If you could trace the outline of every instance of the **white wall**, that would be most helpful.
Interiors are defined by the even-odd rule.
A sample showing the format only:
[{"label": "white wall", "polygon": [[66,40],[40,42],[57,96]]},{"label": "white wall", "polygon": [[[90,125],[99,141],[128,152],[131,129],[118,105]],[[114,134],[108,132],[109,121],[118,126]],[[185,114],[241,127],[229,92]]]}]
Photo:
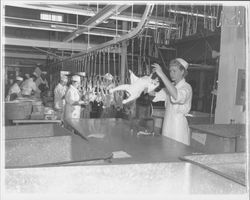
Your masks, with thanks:
[{"label": "white wall", "polygon": [[235,12],[238,9],[240,9],[241,14],[244,13],[244,7],[238,7],[235,9],[235,7],[227,7],[229,6],[223,8],[224,17],[222,17],[221,38],[220,61],[219,66],[218,89],[218,93],[215,114],[215,123],[222,123],[226,124],[230,123],[230,120],[235,120],[235,123],[245,123],[246,113],[241,105],[235,105],[238,69],[246,69],[246,44],[245,23],[241,26],[237,26],[233,20],[228,20],[235,16]]}]

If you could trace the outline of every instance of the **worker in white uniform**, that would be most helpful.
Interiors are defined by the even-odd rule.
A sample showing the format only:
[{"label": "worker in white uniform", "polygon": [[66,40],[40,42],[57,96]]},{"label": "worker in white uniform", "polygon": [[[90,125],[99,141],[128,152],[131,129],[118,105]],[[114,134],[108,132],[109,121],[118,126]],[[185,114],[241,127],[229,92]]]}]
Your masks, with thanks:
[{"label": "worker in white uniform", "polygon": [[23,80],[23,78],[19,76],[18,77],[17,75],[16,80],[10,88],[8,92],[8,94],[6,98],[7,101],[11,101],[15,99],[20,96],[21,96],[21,91],[20,86]]},{"label": "worker in white uniform", "polygon": [[29,96],[36,93],[37,89],[36,85],[34,81],[35,81],[37,77],[33,74],[30,78],[28,78],[22,83],[21,88],[22,91],[21,92],[23,96]]},{"label": "worker in white uniform", "polygon": [[81,82],[80,76],[76,75],[73,75],[71,79],[72,82],[67,91],[65,95],[65,102],[66,102],[65,106],[65,110],[64,115],[65,119],[72,118],[78,119],[80,118],[81,110],[81,105],[85,104],[85,102],[81,100],[81,95],[78,88],[80,87],[80,80]]},{"label": "worker in white uniform", "polygon": [[171,82],[162,70],[159,64],[154,63],[152,66],[154,67],[153,72],[154,70],[164,83],[165,87],[158,92],[155,93],[155,99],[161,100],[165,100],[165,106],[166,108],[163,125],[162,134],[163,135],[182,143],[190,146],[190,131],[186,117],[185,117],[189,112],[191,108],[192,94],[192,89],[190,85],[185,81],[185,77],[187,74],[188,63],[184,59],[176,58],[170,62],[170,77],[173,82]]},{"label": "worker in white uniform", "polygon": [[67,76],[61,76],[60,82],[57,85],[54,90],[54,107],[56,111],[58,111],[61,117],[62,120],[63,118],[63,113],[65,105],[65,95],[68,87],[67,86],[68,79]]}]

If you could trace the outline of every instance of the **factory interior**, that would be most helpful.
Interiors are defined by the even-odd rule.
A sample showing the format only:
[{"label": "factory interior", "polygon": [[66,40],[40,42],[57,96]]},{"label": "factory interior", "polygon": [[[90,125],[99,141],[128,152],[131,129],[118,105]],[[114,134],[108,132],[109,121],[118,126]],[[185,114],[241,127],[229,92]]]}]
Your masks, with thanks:
[{"label": "factory interior", "polygon": [[187,199],[192,195],[216,195],[223,195],[224,199],[245,199],[249,194],[249,123],[248,81],[249,56],[249,2],[243,1],[234,2],[220,1],[203,2],[199,1],[130,1],[126,3],[118,1],[12,1],[2,0],[1,5],[2,37],[1,50],[1,167],[4,177],[2,190],[4,199],[19,199],[26,196],[34,199],[36,195],[59,196],[75,194],[85,198],[107,195],[114,197],[148,198],[153,199],[170,195]]}]

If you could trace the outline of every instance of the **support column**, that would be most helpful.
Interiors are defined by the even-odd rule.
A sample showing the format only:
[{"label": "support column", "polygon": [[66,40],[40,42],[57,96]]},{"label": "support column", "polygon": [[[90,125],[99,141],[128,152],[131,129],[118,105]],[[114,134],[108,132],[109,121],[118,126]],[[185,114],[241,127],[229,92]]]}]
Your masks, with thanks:
[{"label": "support column", "polygon": [[[246,70],[246,24],[245,20],[246,8],[244,7],[224,6],[223,11],[221,33],[220,61],[219,63],[218,86],[218,91],[215,114],[215,123],[220,123],[229,124],[232,120],[236,123],[245,123],[245,117],[246,111],[243,109],[244,105],[237,105],[236,101],[237,93],[237,89],[238,75],[239,69]],[[233,20],[236,15],[239,21]],[[238,15],[239,12],[242,15]]]}]

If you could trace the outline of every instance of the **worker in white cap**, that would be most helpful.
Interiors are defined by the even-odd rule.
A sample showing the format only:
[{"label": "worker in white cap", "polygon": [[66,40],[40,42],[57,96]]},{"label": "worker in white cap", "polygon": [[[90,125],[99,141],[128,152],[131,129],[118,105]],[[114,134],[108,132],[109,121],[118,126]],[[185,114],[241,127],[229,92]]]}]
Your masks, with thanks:
[{"label": "worker in white cap", "polygon": [[20,86],[23,80],[23,78],[19,76],[18,77],[17,75],[16,80],[10,88],[8,92],[8,94],[6,98],[7,101],[11,101],[16,99],[17,97],[21,96],[21,91]]},{"label": "worker in white cap", "polygon": [[81,100],[81,95],[79,91],[81,80],[79,75],[73,75],[71,79],[71,84],[65,95],[65,103],[66,101],[64,116],[65,120],[75,118],[80,118],[81,110],[81,105],[85,104],[84,101]]},{"label": "worker in white cap", "polygon": [[37,89],[35,82],[35,81],[37,78],[36,74],[33,74],[29,77],[31,78],[28,78],[22,83],[21,88],[21,92],[23,96],[29,96],[36,93]]},{"label": "worker in white cap", "polygon": [[63,75],[62,75],[60,79],[60,81],[57,85],[54,90],[54,107],[57,112],[59,112],[59,114],[61,117],[62,120],[63,118],[63,114],[65,103],[65,96],[67,89],[67,84],[68,80],[67,76]]},{"label": "worker in white cap", "polygon": [[161,89],[160,91],[155,93],[155,97],[152,102],[161,101],[165,101],[165,105],[166,109],[164,119],[162,131],[162,135],[170,138],[190,146],[190,132],[186,116],[189,112],[191,108],[192,96],[192,87],[185,80],[185,76],[187,75],[188,63],[184,59],[180,58],[176,58],[170,62],[170,66],[169,70],[170,74],[170,77],[173,82],[171,82],[162,70],[159,64],[154,63],[152,66],[154,67],[153,71],[160,77],[166,88]]}]

